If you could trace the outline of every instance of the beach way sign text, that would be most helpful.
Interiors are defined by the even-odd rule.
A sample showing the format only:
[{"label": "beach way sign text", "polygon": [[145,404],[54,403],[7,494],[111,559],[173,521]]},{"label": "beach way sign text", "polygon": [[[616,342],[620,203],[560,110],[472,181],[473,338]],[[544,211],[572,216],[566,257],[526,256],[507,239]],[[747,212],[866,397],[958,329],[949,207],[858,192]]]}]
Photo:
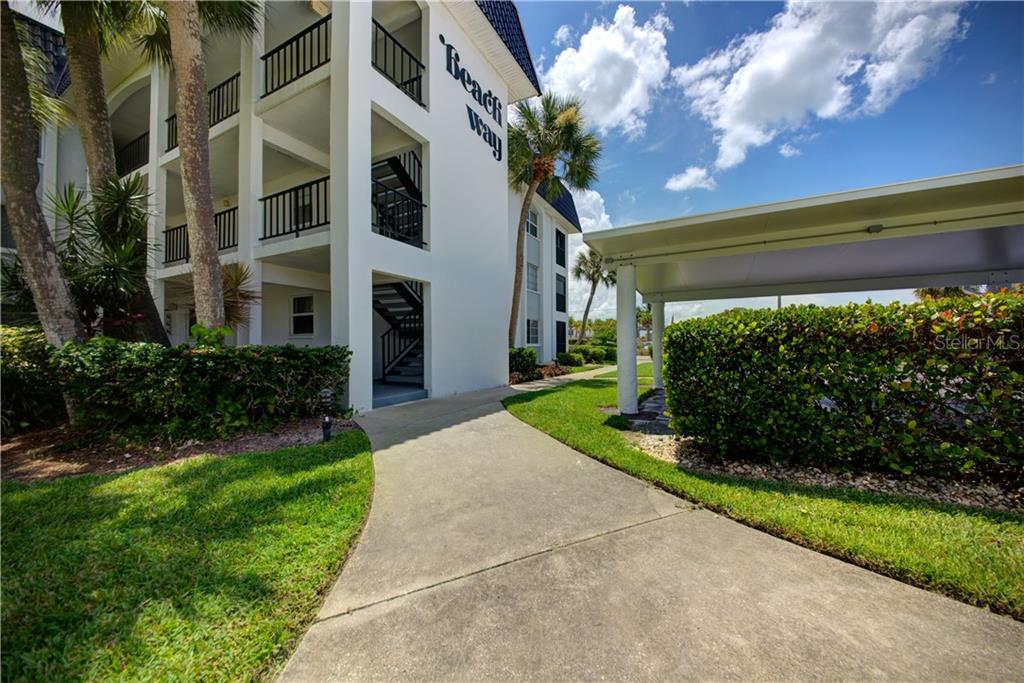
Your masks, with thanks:
[{"label": "beach way sign text", "polygon": [[484,91],[480,83],[472,76],[468,70],[460,65],[460,57],[455,47],[445,41],[444,35],[439,35],[440,42],[446,47],[446,68],[448,72],[484,110],[497,125],[498,130],[494,130],[469,104],[466,108],[470,128],[491,147],[493,156],[496,161],[502,161],[502,137],[500,129],[503,125],[503,102],[489,89]]}]

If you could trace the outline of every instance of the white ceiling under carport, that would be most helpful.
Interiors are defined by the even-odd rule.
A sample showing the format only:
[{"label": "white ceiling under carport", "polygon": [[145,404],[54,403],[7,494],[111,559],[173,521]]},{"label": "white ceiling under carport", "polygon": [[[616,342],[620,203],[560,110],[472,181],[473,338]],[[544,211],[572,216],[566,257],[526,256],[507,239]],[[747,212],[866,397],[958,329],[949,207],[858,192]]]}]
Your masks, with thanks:
[{"label": "white ceiling under carport", "polygon": [[999,284],[1024,280],[1024,164],[693,216],[584,234],[584,241],[602,254],[610,266],[636,265],[637,287],[647,301],[679,301],[787,294],[806,294],[966,284]]}]

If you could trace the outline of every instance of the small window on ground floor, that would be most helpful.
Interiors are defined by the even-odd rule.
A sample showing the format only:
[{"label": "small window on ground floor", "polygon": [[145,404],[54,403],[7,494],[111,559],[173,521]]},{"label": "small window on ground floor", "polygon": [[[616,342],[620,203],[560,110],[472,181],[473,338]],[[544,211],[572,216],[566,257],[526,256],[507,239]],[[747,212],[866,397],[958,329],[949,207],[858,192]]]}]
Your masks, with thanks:
[{"label": "small window on ground floor", "polygon": [[535,345],[539,344],[539,321],[537,320],[527,319],[527,345]]},{"label": "small window on ground floor", "polygon": [[565,321],[556,321],[556,353],[562,353],[566,351],[567,345],[567,326]]},{"label": "small window on ground floor", "polygon": [[291,333],[293,336],[310,335],[314,334],[314,303],[312,295],[292,297],[292,308]]}]

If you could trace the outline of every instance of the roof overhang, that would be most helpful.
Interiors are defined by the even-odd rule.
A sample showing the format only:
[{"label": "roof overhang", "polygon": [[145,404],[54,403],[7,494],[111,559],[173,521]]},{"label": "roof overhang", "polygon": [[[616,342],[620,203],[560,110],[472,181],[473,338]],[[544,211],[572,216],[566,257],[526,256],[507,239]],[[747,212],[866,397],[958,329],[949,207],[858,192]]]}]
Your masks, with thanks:
[{"label": "roof overhang", "polygon": [[582,231],[565,218],[565,216],[554,206],[538,193],[534,195],[534,201],[543,206],[555,220],[560,230],[568,234],[576,234]]},{"label": "roof overhang", "polygon": [[647,301],[679,301],[784,294],[821,293],[967,284],[999,284],[1024,280],[1024,164],[825,195],[587,233],[583,240],[601,253],[611,268],[626,264],[637,266],[637,288]]},{"label": "roof overhang", "polygon": [[534,86],[476,2],[461,1],[444,4],[461,28],[472,38],[480,51],[508,85],[508,104],[540,95]]}]

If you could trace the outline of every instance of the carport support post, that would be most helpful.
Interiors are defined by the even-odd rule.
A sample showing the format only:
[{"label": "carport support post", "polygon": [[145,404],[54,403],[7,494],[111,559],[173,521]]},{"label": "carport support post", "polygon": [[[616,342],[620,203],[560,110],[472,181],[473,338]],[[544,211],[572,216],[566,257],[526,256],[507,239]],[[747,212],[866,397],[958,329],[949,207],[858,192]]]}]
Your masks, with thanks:
[{"label": "carport support post", "polygon": [[662,362],[664,326],[664,302],[651,302],[652,320],[652,333],[651,348],[652,364],[653,384],[654,388],[659,389],[664,387],[662,375]]},{"label": "carport support post", "polygon": [[634,265],[620,265],[617,269],[616,302],[617,310],[617,381],[619,410],[621,414],[634,414],[638,412],[638,395],[636,349],[636,274]]}]

